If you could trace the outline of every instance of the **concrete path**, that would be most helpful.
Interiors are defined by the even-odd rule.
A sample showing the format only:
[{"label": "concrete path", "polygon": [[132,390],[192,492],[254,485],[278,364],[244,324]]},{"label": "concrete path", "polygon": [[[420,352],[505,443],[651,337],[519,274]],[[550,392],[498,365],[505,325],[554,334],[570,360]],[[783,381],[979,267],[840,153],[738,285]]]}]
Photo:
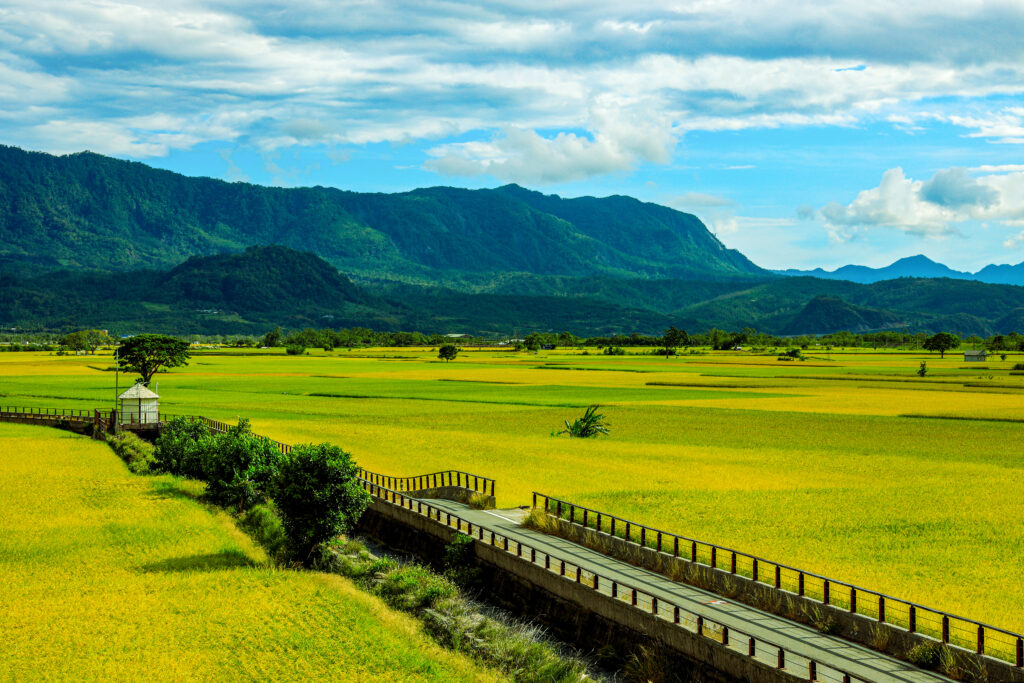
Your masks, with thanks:
[{"label": "concrete path", "polygon": [[[812,628],[722,597],[689,585],[675,582],[662,575],[617,560],[561,538],[520,527],[519,522],[525,512],[519,509],[485,511],[472,509],[463,504],[445,500],[429,499],[430,505],[458,516],[474,525],[547,553],[552,557],[581,567],[584,571],[637,589],[716,624],[765,642],[772,643],[803,660],[813,660],[818,663],[818,680],[841,681],[841,671],[855,679],[875,683],[951,683],[949,679],[934,672],[923,670],[879,652],[820,632]],[[785,667],[796,675],[807,680],[807,670],[791,659]],[[777,649],[756,658],[772,666]],[[746,650],[745,641],[734,648]]]}]

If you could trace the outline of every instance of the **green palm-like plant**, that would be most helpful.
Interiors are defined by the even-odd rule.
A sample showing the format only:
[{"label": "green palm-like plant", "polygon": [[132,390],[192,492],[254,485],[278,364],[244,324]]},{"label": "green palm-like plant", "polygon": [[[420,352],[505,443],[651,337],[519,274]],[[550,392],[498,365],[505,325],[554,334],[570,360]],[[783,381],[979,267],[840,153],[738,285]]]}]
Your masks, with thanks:
[{"label": "green palm-like plant", "polygon": [[568,420],[565,420],[566,429],[557,433],[560,434],[567,434],[572,438],[582,438],[595,437],[601,434],[609,434],[609,429],[603,414],[597,414],[596,411],[599,405],[591,405],[587,409],[582,417],[578,418],[570,424]]}]

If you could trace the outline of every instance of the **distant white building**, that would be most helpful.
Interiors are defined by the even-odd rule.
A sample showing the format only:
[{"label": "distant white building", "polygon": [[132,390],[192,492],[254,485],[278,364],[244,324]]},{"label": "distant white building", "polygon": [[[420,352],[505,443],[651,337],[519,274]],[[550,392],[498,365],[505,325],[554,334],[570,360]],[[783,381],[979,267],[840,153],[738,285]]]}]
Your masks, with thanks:
[{"label": "distant white building", "polygon": [[120,422],[130,424],[149,424],[159,422],[159,396],[141,383],[137,383],[119,396],[120,404]]},{"label": "distant white building", "polygon": [[964,362],[983,362],[987,360],[987,351],[984,349],[979,349],[975,350],[964,350]]}]

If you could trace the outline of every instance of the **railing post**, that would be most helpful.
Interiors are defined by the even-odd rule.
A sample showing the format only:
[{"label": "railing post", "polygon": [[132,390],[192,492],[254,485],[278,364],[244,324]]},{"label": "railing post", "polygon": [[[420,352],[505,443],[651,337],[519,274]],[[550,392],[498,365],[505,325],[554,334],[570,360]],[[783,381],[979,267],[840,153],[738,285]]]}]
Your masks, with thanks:
[{"label": "railing post", "polygon": [[628,543],[630,540],[630,526],[631,526],[629,522],[625,522],[625,538]]},{"label": "railing post", "polygon": [[730,570],[731,574],[737,574],[737,557],[735,552],[732,552],[731,557],[731,565]]},{"label": "railing post", "polygon": [[857,595],[856,588],[851,587],[850,592],[850,613],[857,613]]},{"label": "railing post", "polygon": [[753,658],[756,654],[756,640],[752,637],[748,637],[748,656]]},{"label": "railing post", "polygon": [[593,589],[596,591],[600,590],[599,589],[599,577],[596,573],[593,576]]},{"label": "railing post", "polygon": [[758,560],[756,557],[752,559],[752,580],[756,583],[759,579],[758,572],[759,568]]},{"label": "railing post", "polygon": [[703,635],[703,631],[704,619],[702,616],[698,616],[697,621],[697,635]]},{"label": "railing post", "polygon": [[727,626],[723,626],[722,631],[722,636],[723,640],[722,644],[727,647],[729,643],[729,631]]},{"label": "railing post", "polygon": [[799,572],[798,577],[798,596],[804,596],[805,590],[805,577],[803,572]]},{"label": "railing post", "polygon": [[662,551],[662,532],[659,531],[657,534],[657,539],[656,548],[659,553]]},{"label": "railing post", "polygon": [[680,609],[677,605],[673,609],[673,624],[680,624]]},{"label": "railing post", "polygon": [[642,547],[646,547],[646,527],[641,526],[640,540],[640,544]]},{"label": "railing post", "polygon": [[981,655],[984,654],[985,644],[984,627],[980,625],[977,628],[977,654]]},{"label": "railing post", "polygon": [[809,660],[809,681],[816,681],[817,679],[816,664],[813,660]]},{"label": "railing post", "polygon": [[658,612],[658,601],[657,597],[652,596],[651,607],[651,613],[657,616]]},{"label": "railing post", "polygon": [[613,598],[617,598],[618,594],[618,589],[617,582],[613,581],[612,584],[611,597]]},{"label": "railing post", "polygon": [[948,644],[949,640],[949,617],[945,615],[942,618],[942,630],[941,634],[943,643]]},{"label": "railing post", "polygon": [[916,608],[911,604],[908,611],[908,631],[912,633],[916,632]]},{"label": "railing post", "polygon": [[717,568],[717,547],[712,545],[711,548],[711,568]]},{"label": "railing post", "polygon": [[696,563],[697,561],[697,545],[696,541],[691,541],[691,562]]},{"label": "railing post", "polygon": [[678,537],[674,537],[674,544],[673,557],[678,557],[679,555],[679,539]]},{"label": "railing post", "polygon": [[588,509],[584,507],[583,512],[583,520],[582,525],[586,528],[587,528],[588,520]]},{"label": "railing post", "polygon": [[783,648],[778,648],[777,667],[779,669],[785,669],[785,654]]},{"label": "railing post", "polygon": [[823,604],[828,605],[830,604],[830,586],[829,582],[826,578],[823,583]]},{"label": "railing post", "polygon": [[1024,638],[1018,637],[1016,643],[1016,661],[1015,663],[1018,668],[1024,667]]},{"label": "railing post", "polygon": [[532,502],[532,508],[536,508],[537,506],[537,496],[536,492],[533,493]]},{"label": "railing post", "polygon": [[884,596],[879,596],[878,605],[878,620],[881,624],[885,622],[885,609],[886,605]]},{"label": "railing post", "polygon": [[638,594],[636,589],[634,588],[631,592],[631,602],[632,606],[637,606],[638,602]]}]

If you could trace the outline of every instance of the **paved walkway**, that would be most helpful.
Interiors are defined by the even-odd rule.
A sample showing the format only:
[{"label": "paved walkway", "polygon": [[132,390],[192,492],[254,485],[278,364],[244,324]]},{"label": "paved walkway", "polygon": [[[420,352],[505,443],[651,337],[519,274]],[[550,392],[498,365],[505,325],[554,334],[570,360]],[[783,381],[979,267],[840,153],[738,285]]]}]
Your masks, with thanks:
[{"label": "paved walkway", "polygon": [[[617,560],[561,538],[520,527],[519,522],[525,512],[519,509],[485,511],[472,509],[462,504],[446,500],[430,499],[430,504],[487,530],[547,553],[552,557],[580,566],[583,570],[637,589],[729,629],[784,648],[788,652],[819,663],[819,678],[826,679],[822,666],[870,683],[950,683],[950,679],[933,672],[923,670],[874,650],[822,633],[812,628],[722,597],[689,585],[675,582],[662,575]],[[807,679],[806,670],[794,670],[793,674]]]}]

